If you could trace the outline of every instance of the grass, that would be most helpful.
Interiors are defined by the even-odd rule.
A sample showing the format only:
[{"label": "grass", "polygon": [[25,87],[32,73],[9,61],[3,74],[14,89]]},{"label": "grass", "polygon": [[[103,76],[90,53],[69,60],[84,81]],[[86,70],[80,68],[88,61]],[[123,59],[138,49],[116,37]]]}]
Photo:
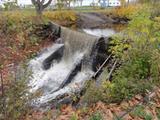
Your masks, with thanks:
[{"label": "grass", "polygon": [[132,16],[136,14],[141,8],[142,10],[142,5],[137,4],[135,5],[129,5],[124,7],[116,8],[112,10],[112,14],[116,16],[121,17],[132,18]]},{"label": "grass", "polygon": [[70,120],[78,120],[78,118],[77,114],[74,113],[71,117]]},{"label": "grass", "polygon": [[97,112],[93,114],[92,115],[89,119],[90,120],[103,120],[103,118],[100,112]]},{"label": "grass", "polygon": [[109,12],[113,10],[115,8],[111,7],[103,8],[97,7],[93,8],[95,7],[85,6],[83,7],[77,7],[72,10],[75,10],[77,12],[85,12],[83,13],[88,12]]},{"label": "grass", "polygon": [[72,23],[76,22],[77,18],[76,13],[74,11],[70,10],[65,10],[61,11],[46,11],[43,13],[44,17],[52,21],[55,21],[53,20],[60,22],[65,22],[63,21],[70,22],[74,22]]},{"label": "grass", "polygon": [[144,106],[140,105],[137,107],[136,108],[131,114],[132,116],[141,118],[145,120],[152,120],[152,118],[153,118],[151,114],[145,112],[145,110]]}]

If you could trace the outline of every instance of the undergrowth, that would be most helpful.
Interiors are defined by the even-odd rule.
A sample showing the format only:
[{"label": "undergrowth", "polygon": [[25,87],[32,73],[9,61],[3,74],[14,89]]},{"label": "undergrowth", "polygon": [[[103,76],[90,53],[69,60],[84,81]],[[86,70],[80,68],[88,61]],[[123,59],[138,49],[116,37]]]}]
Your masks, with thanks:
[{"label": "undergrowth", "polygon": [[[91,83],[83,98],[85,100],[89,102],[87,103],[94,103],[100,100],[101,101],[108,103],[119,103],[124,100],[128,100],[138,94],[145,96],[147,92],[152,90],[155,86],[159,87],[160,83],[160,62],[159,64],[160,58],[160,29],[159,18],[156,13],[156,16],[153,16],[153,12],[151,8],[145,5],[143,8],[144,9],[140,9],[132,16],[132,20],[129,24],[127,29],[119,34],[112,37],[112,41],[110,43],[110,51],[113,55],[113,59],[119,60],[118,61],[121,66],[117,68],[112,76],[112,80],[110,81],[106,79],[102,80],[101,85],[97,86],[96,82]],[[107,74],[106,73],[106,78],[107,78]]]},{"label": "undergrowth", "polygon": [[53,21],[62,22],[75,23],[77,19],[76,13],[74,11],[70,10],[62,10],[60,11],[48,11],[44,12],[44,17],[45,17],[50,20]]},{"label": "undergrowth", "polygon": [[[61,21],[65,20],[68,21],[72,21],[72,22],[76,20],[75,15],[73,12],[53,12],[53,15],[48,12],[44,13],[44,16],[40,17],[35,14],[34,12],[30,11],[5,11],[7,12],[2,12],[2,14],[0,14],[0,49],[0,84],[0,120],[13,120],[24,119],[25,115],[30,113],[29,112],[31,111],[30,107],[30,103],[33,96],[32,97],[28,91],[28,89],[29,89],[27,85],[28,81],[27,81],[29,76],[30,75],[26,74],[17,73],[19,75],[14,75],[18,72],[13,70],[14,66],[19,66],[20,63],[24,63],[25,62],[32,57],[41,49],[49,45],[50,41],[50,37],[45,37],[39,36],[39,34],[43,34],[42,31],[36,31],[44,28],[40,28],[51,20],[53,21],[56,20]],[[47,30],[45,34],[49,34]],[[3,79],[3,84],[1,83],[2,81]],[[14,73],[15,71],[15,74],[11,74]],[[14,77],[16,76],[17,78]],[[1,87],[4,86],[3,88]]]},{"label": "undergrowth", "polygon": [[131,19],[132,19],[133,16],[141,9],[142,9],[142,5],[140,4],[135,4],[137,5],[132,4],[130,5],[124,6],[117,8],[116,8],[111,11],[113,15],[121,18],[125,17]]},{"label": "undergrowth", "polygon": [[24,66],[19,67],[19,69],[17,68],[10,72],[9,76],[10,78],[8,84],[3,84],[5,80],[3,76],[4,75],[2,72],[0,73],[1,77],[1,82],[0,87],[1,85],[0,102],[0,120],[16,120],[23,119],[23,118],[26,114],[30,112],[31,108],[31,100],[34,100],[32,99],[36,97],[28,91],[29,88],[27,84],[28,82],[27,80],[30,74],[30,72],[24,69],[26,69],[25,66],[27,65],[22,65]]},{"label": "undergrowth", "polygon": [[24,13],[13,11],[15,12],[5,12],[5,13],[0,15],[0,33],[1,41],[0,39],[1,45],[0,44],[1,49],[0,50],[2,54],[1,53],[0,60],[0,64],[4,64],[3,65],[13,62],[17,62],[22,59],[26,59],[31,53],[35,52],[35,48],[37,50],[36,46],[38,46],[42,39],[41,39],[33,33],[34,29],[35,26],[43,22],[41,20],[37,21],[38,18],[34,16],[31,16],[31,14],[22,14]]}]

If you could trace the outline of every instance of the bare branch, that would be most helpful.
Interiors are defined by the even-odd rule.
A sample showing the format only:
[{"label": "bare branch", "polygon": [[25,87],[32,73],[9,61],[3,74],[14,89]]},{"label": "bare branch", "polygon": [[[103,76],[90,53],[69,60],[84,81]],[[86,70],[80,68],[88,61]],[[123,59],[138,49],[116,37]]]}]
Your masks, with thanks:
[{"label": "bare branch", "polygon": [[97,75],[102,69],[109,59],[110,59],[111,55],[110,54],[107,58],[97,71],[93,76],[94,79]]},{"label": "bare branch", "polygon": [[52,0],[50,0],[45,4],[43,5],[43,9],[47,7],[51,4]]},{"label": "bare branch", "polygon": [[45,2],[45,0],[41,0],[41,3],[44,4]]},{"label": "bare branch", "polygon": [[111,70],[108,76],[108,80],[110,80],[113,72],[115,70],[118,60],[116,60],[113,65]]}]

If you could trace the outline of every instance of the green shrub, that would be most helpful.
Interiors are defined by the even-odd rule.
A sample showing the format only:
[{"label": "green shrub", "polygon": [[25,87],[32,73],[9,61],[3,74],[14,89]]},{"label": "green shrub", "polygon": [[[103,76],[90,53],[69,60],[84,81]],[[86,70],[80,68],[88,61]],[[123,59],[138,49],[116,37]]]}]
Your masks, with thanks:
[{"label": "green shrub", "polygon": [[138,12],[142,7],[142,5],[137,4],[136,6],[131,4],[132,5],[123,6],[118,8],[114,8],[112,12],[114,15],[121,17],[132,18],[132,16]]},{"label": "green shrub", "polygon": [[86,87],[86,91],[83,97],[82,98],[84,103],[89,103],[87,104],[96,103],[98,101],[102,100],[103,98],[102,97],[103,91],[102,87],[101,89],[99,85],[98,87],[95,81],[91,81],[89,82],[88,82]]},{"label": "green shrub", "polygon": [[146,113],[144,109],[144,106],[140,105],[139,106],[135,108],[133,112],[130,114],[133,116],[143,118],[145,120],[152,120],[153,119],[151,114]]},{"label": "green shrub", "polygon": [[78,120],[78,118],[77,114],[74,113],[71,117],[70,120]]},{"label": "green shrub", "polygon": [[[148,9],[144,12],[142,11],[136,15],[129,25],[128,29],[125,32],[124,36],[120,36],[121,39],[114,39],[112,43],[116,43],[115,45],[111,47],[111,51],[115,56],[120,58],[122,64],[120,68],[118,68],[113,76],[113,78],[112,82],[113,86],[112,88],[107,88],[109,89],[111,101],[115,102],[120,101],[124,99],[128,99],[132,97],[136,94],[145,94],[146,90],[150,90],[152,89],[154,85],[159,85],[159,77],[160,73],[159,71],[160,67],[160,63],[157,62],[160,61],[160,49],[159,45],[160,43],[159,38],[160,40],[160,36],[159,28],[157,28],[157,23],[150,19],[151,14],[150,13]],[[127,40],[131,41],[126,44],[124,44]]]},{"label": "green shrub", "polygon": [[56,21],[55,20],[58,22],[65,22],[63,21],[71,22],[75,23],[77,19],[76,13],[74,11],[70,10],[65,10],[61,11],[50,11],[44,12],[44,17],[52,21]]},{"label": "green shrub", "polygon": [[21,75],[18,74],[16,78],[16,73],[10,77],[10,82],[7,86],[6,88],[5,86],[3,91],[4,91],[3,95],[1,95],[0,100],[0,120],[17,120],[23,117],[24,117],[24,115],[28,113],[31,107],[30,108],[30,103],[33,98],[33,96],[28,90],[27,80],[29,76],[29,73],[25,72],[24,73],[24,74],[21,73]]},{"label": "green shrub", "polygon": [[[121,33],[117,35],[112,38],[113,39],[110,43],[110,51],[114,56],[113,58],[118,60],[121,66],[115,70],[111,81],[104,81],[99,87],[96,87],[95,83],[91,83],[91,84],[85,95],[88,96],[87,98],[89,102],[96,101],[100,100],[108,103],[113,102],[119,103],[123,100],[127,100],[131,98],[137,94],[145,95],[147,90],[152,90],[154,86],[159,86],[160,84],[160,30],[159,19],[152,19],[151,16],[151,11],[150,7],[148,7],[137,13],[129,24],[127,29]],[[106,79],[107,80],[107,76]]]}]

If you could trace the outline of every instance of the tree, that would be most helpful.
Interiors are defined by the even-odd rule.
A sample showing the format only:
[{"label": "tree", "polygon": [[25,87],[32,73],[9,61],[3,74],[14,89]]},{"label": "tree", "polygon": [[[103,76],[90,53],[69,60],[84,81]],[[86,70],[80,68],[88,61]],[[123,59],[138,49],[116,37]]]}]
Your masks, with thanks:
[{"label": "tree", "polygon": [[60,11],[63,7],[66,8],[70,9],[71,5],[71,2],[75,3],[77,1],[75,0],[57,0],[57,6]]},{"label": "tree", "polygon": [[61,1],[63,0],[57,0],[57,4],[56,4],[58,8],[58,10],[61,10],[64,6],[63,2]]},{"label": "tree", "polygon": [[83,0],[80,0],[80,6],[82,6]]},{"label": "tree", "polygon": [[78,6],[82,6],[83,0],[73,0],[73,1],[78,3]]},{"label": "tree", "polygon": [[31,0],[36,9],[36,11],[38,15],[42,15],[43,10],[49,6],[51,4],[52,0],[47,0],[49,1],[45,0]]},{"label": "tree", "polygon": [[17,0],[9,1],[11,0],[6,0],[4,4],[2,5],[4,5],[4,9],[7,10],[12,10],[18,8]]},{"label": "tree", "polygon": [[61,2],[62,2],[64,7],[70,8],[70,7],[72,0],[61,0]]}]

